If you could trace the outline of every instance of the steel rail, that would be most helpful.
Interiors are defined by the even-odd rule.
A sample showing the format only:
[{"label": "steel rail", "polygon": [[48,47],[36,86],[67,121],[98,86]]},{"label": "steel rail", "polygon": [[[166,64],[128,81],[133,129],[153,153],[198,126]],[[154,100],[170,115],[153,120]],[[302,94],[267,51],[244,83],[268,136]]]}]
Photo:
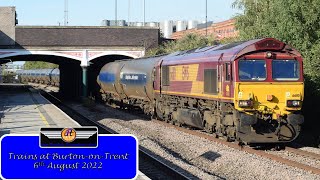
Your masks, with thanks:
[{"label": "steel rail", "polygon": [[315,174],[320,175],[320,169],[307,165],[294,161],[277,156],[278,155],[269,154],[263,151],[254,149],[246,146],[239,146],[238,144],[234,143],[228,142],[224,140],[216,138],[214,136],[195,131],[169,124],[163,121],[155,120],[153,120],[153,121],[168,127],[172,127],[182,132],[204,138],[211,141],[228,146],[229,147],[252,154],[253,154],[270,159],[281,163],[290,166],[302,169],[306,171],[309,171]]},{"label": "steel rail", "polygon": [[[149,161],[147,162],[143,162],[139,161],[139,167],[143,166],[144,165],[140,163],[146,163],[148,167],[144,168],[146,170],[139,170],[142,172],[148,177],[158,179],[159,176],[163,176],[163,178],[168,179],[190,179],[194,178],[191,174],[190,177],[189,177],[185,175],[181,172],[167,165],[152,155],[147,150],[140,146],[139,147],[139,159],[144,159],[144,161]],[[115,131],[96,122],[90,119],[63,103],[60,99],[49,93],[43,90],[40,90],[41,94],[51,102],[60,108],[66,113],[70,116],[81,125],[84,126],[91,126],[93,125],[98,127],[99,133],[106,134],[117,134],[119,133]],[[150,164],[154,166],[154,168],[150,167]]]}]

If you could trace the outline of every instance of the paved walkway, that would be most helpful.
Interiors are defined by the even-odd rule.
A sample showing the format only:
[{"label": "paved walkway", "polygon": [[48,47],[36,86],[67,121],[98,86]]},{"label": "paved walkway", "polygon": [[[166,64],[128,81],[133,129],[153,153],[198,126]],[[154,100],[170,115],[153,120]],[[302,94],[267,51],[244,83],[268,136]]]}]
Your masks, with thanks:
[{"label": "paved walkway", "polygon": [[[40,127],[80,127],[80,125],[51,103],[39,94],[37,90],[25,88],[25,86],[21,85],[0,84],[0,136],[4,134],[12,133],[21,134],[40,134]],[[136,180],[150,180],[149,178],[139,171],[139,174]]]},{"label": "paved walkway", "polygon": [[0,128],[1,134],[13,133],[26,134],[38,134],[41,127],[80,127],[80,125],[48,101],[37,92],[31,89],[29,90],[23,86],[15,85],[0,85]]}]

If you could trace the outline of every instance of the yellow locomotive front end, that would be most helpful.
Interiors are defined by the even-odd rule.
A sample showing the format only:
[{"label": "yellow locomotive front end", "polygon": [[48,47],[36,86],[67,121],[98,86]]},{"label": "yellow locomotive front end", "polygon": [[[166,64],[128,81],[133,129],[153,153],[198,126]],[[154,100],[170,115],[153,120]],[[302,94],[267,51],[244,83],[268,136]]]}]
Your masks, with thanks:
[{"label": "yellow locomotive front end", "polygon": [[234,91],[234,102],[235,108],[239,113],[239,124],[237,127],[237,136],[238,140],[251,143],[258,142],[264,142],[268,143],[277,142],[289,142],[295,139],[299,134],[301,127],[300,127],[304,120],[301,111],[304,94],[304,89],[302,61],[301,57],[285,52],[272,52],[268,51],[253,54],[242,57],[235,61],[236,71],[236,79]]}]

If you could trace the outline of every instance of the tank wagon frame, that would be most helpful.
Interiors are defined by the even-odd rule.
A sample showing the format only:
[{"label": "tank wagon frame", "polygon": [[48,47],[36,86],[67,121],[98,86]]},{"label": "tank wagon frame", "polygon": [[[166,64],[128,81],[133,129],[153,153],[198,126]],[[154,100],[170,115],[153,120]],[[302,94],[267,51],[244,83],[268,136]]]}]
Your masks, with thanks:
[{"label": "tank wagon frame", "polygon": [[262,38],[243,42],[200,48],[161,56],[119,61],[106,64],[101,70],[97,80],[100,86],[103,99],[109,103],[118,102],[122,107],[129,106],[139,106],[145,113],[174,124],[190,126],[205,130],[209,133],[214,133],[218,136],[223,136],[231,141],[236,140],[246,143],[280,143],[293,141],[299,134],[301,126],[304,120],[300,112],[303,100],[304,92],[303,66],[301,54],[290,46],[273,38]]}]

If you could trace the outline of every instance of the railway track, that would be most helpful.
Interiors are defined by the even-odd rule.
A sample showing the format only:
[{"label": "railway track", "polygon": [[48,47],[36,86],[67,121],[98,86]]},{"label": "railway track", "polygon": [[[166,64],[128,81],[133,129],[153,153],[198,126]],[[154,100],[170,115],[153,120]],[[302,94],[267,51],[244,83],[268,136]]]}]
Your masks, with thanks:
[{"label": "railway track", "polygon": [[[236,149],[247,152],[248,153],[253,154],[266,158],[279,162],[283,164],[302,169],[306,171],[309,171],[315,174],[320,175],[320,169],[310,166],[306,164],[300,163],[296,161],[284,158],[274,154],[267,153],[266,151],[253,149],[253,148],[245,146],[239,146],[238,144],[234,143],[227,142],[224,140],[216,138],[213,136],[209,134],[203,133],[202,131],[198,131],[192,130],[166,123],[166,122],[163,121],[153,120],[152,121],[157,123],[168,127],[172,127],[178,130],[183,132],[210,140],[216,142],[220,144],[223,144],[234,149]],[[287,148],[283,151],[287,151],[293,154],[295,154],[308,158],[316,160],[320,160],[320,155],[315,153],[313,153],[306,151],[290,147],[285,147]],[[140,116],[144,116],[142,118],[146,118],[145,116],[138,113],[136,113]],[[96,126],[100,126],[100,124],[95,124]],[[126,110],[120,110],[122,111],[129,112]],[[166,179],[168,179],[167,177],[166,175]],[[142,159],[144,158],[139,157]],[[149,167],[149,165],[146,166]]]},{"label": "railway track", "polygon": [[313,159],[320,161],[320,154],[318,154],[302,150],[295,148],[290,147],[286,147],[285,150],[286,151],[305,157]]},{"label": "railway track", "polygon": [[[168,180],[173,179],[194,179],[193,175],[188,175],[188,172],[181,172],[169,166],[158,159],[153,154],[143,147],[139,146],[139,170],[143,173],[148,177],[152,179],[164,179]],[[86,117],[82,115],[78,112],[67,106],[58,98],[51,94],[43,90],[40,90],[41,94],[51,102],[57,106],[72,118],[77,121],[80,125],[85,126],[97,126],[100,134],[118,134],[117,132],[111,129],[93,121]]]},{"label": "railway track", "polygon": [[[320,175],[320,169],[304,164],[291,160],[280,157],[279,156],[267,153],[265,151],[253,149],[253,148],[245,146],[239,146],[239,145],[235,143],[231,143],[221,139],[215,138],[214,136],[197,131],[191,130],[181,127],[176,126],[171,124],[169,124],[163,121],[153,120],[154,121],[160,124],[165,126],[172,127],[182,132],[183,132],[200,137],[207,139],[211,141],[219,143],[235,149],[248,152],[248,153],[258,155],[290,166],[302,169],[306,171],[309,171],[315,174],[316,174]],[[317,154],[293,148],[287,147],[286,146],[286,150],[293,153],[300,155],[318,160],[320,158]]]}]

